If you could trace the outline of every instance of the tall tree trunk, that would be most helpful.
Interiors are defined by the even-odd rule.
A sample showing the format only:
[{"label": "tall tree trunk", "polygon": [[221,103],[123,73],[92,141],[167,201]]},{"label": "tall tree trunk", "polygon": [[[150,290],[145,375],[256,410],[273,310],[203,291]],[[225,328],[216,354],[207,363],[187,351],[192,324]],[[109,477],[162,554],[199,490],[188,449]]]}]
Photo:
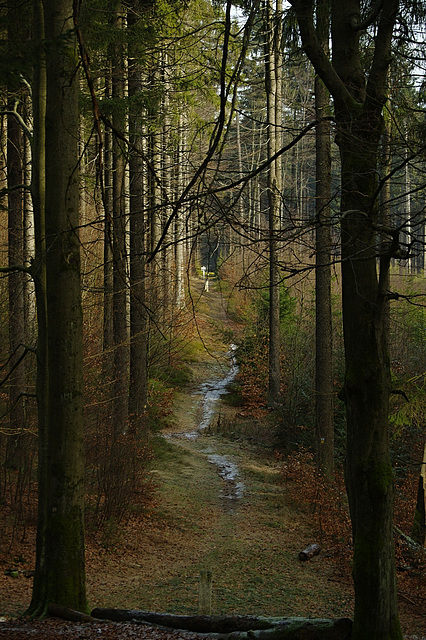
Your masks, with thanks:
[{"label": "tall tree trunk", "polygon": [[312,1],[292,0],[296,13],[305,50],[333,96],[341,167],[342,299],[346,369],[344,387],[340,396],[345,400],[347,420],[347,450],[345,474],[354,541],[353,573],[355,593],[353,640],[400,640],[402,636],[398,616],[392,518],[393,514],[393,474],[390,460],[388,412],[390,385],[387,318],[388,302],[386,286],[391,255],[387,253],[381,256],[380,271],[377,276],[376,226],[378,221],[378,209],[376,196],[378,148],[382,126],[382,112],[387,96],[387,72],[390,61],[392,35],[399,4],[397,0],[389,0],[381,5],[376,16],[375,42],[369,76],[364,76],[360,43],[360,2],[356,0],[332,0],[332,62],[324,54],[315,35]]},{"label": "tall tree trunk", "polygon": [[[130,144],[132,148],[129,161],[130,179],[130,372],[129,405],[130,423],[132,431],[140,435],[145,431],[144,416],[146,411],[148,378],[147,365],[147,317],[145,279],[145,251],[146,235],[144,179],[143,160],[143,140],[142,136],[143,122],[139,97],[144,89],[141,65],[137,61],[137,51],[134,56],[130,50],[131,65],[129,69],[129,96],[132,106],[129,116]],[[129,10],[128,23],[130,29],[138,20],[133,12]]]},{"label": "tall tree trunk", "polygon": [[[329,92],[317,73],[315,79],[315,105],[318,124],[316,130],[316,228],[315,243],[316,269],[315,273],[316,337],[315,382],[315,412],[318,449],[318,465],[327,477],[332,477],[334,472],[334,439],[333,392],[332,331],[331,296],[331,227],[330,210],[331,188],[331,158],[330,123],[324,119],[329,113]],[[319,41],[324,50],[328,55],[329,23],[329,0],[316,0],[316,30]]]},{"label": "tall tree trunk", "polygon": [[[46,179],[45,221],[46,245],[46,374],[43,391],[47,396],[39,409],[46,414],[41,416],[40,480],[39,490],[40,494],[37,553],[31,614],[44,614],[48,605],[54,603],[82,611],[87,610],[85,587],[84,534],[83,388],[81,287],[80,282],[80,247],[78,235],[78,65],[73,27],[73,4],[71,0],[44,0],[45,36],[50,45],[46,50],[46,115],[45,119]],[[44,123],[38,120],[38,125],[43,127]]]},{"label": "tall tree trunk", "polygon": [[[176,217],[175,228],[175,290],[174,303],[178,309],[185,309],[185,280],[184,275],[185,243],[184,216],[189,214],[185,207],[181,207],[181,209]],[[178,134],[178,146],[176,154],[177,160],[177,165],[176,169],[177,173],[176,182],[175,199],[177,200],[184,189],[185,179],[186,137],[186,129],[185,127],[186,119],[182,111],[183,107],[181,104],[180,108]]]},{"label": "tall tree trunk", "polygon": [[[114,374],[113,431],[117,434],[122,434],[127,430],[128,422],[128,372],[129,360],[127,324],[127,272],[125,176],[126,159],[122,141],[114,135],[113,144],[113,233],[113,306],[114,362]],[[124,55],[124,48],[118,33],[117,40],[113,45],[112,96],[116,103],[116,107],[113,118],[114,129],[119,132],[124,133],[126,128],[126,120],[124,106],[125,78]],[[114,24],[118,32],[124,28],[124,7],[119,5],[114,18]]]},{"label": "tall tree trunk", "polygon": [[[161,152],[161,197],[160,230],[162,231],[171,213],[171,207],[169,203],[172,199],[172,177],[173,155],[171,149],[171,142],[170,129],[171,125],[170,110],[170,59],[167,50],[163,50],[160,55],[162,96],[161,110],[162,114],[162,127],[160,136]],[[162,317],[164,326],[169,325],[169,348],[171,343],[173,331],[170,309],[173,298],[170,294],[174,281],[172,273],[175,266],[172,262],[173,253],[163,244],[160,251],[161,269],[161,286],[157,293],[161,295],[162,305]]]},{"label": "tall tree trunk", "polygon": [[[280,274],[278,256],[278,234],[280,222],[280,204],[281,192],[279,188],[280,180],[280,165],[275,161],[271,161],[268,170],[268,179],[267,194],[268,198],[269,246],[269,371],[268,402],[271,407],[275,406],[279,403],[281,393],[280,348]],[[281,106],[278,93],[277,76],[282,71],[277,66],[276,14],[273,0],[266,0],[265,7],[265,31],[266,35],[265,60],[265,76],[267,107],[267,132],[268,142],[267,151],[269,160],[276,153],[278,146],[277,113]]]},{"label": "tall tree trunk", "polygon": [[[104,215],[103,278],[103,330],[102,353],[102,370],[104,383],[109,384],[113,378],[114,346],[113,321],[113,256],[112,252],[113,240],[113,228],[112,224],[113,212],[112,159],[112,132],[107,128],[104,135],[104,152],[103,185],[104,190],[103,199]],[[111,75],[110,62],[109,60],[105,81],[105,92],[106,98],[111,98]],[[107,395],[112,396],[112,392]]]},{"label": "tall tree trunk", "polygon": [[[22,270],[11,271],[8,281],[9,320],[9,350],[10,356],[9,395],[10,413],[9,422],[10,432],[7,443],[6,467],[18,469],[24,461],[22,448],[24,443],[23,436],[25,425],[24,397],[25,385],[25,369],[23,363],[18,362],[23,355],[25,347],[24,276]],[[21,126],[12,112],[7,119],[7,172],[8,202],[8,259],[10,267],[22,264],[24,259],[23,193],[24,172],[23,167],[24,144]],[[10,53],[16,55],[16,49],[23,38],[23,30],[19,15],[20,9],[16,0],[8,0],[8,41]],[[18,98],[22,99],[22,89],[16,94],[16,86],[10,86],[9,112],[19,109],[22,114],[22,101],[19,105]]]},{"label": "tall tree trunk", "polygon": [[[244,261],[245,257],[244,252],[244,247],[246,243],[246,237],[247,233],[246,228],[248,229],[249,225],[246,220],[243,193],[239,194],[237,213],[237,227],[239,230],[239,245],[237,251],[236,265],[238,270],[242,273],[244,273]],[[238,174],[239,180],[243,180],[243,167],[241,135],[240,118],[238,104],[235,113],[236,141],[236,149],[238,165]]]},{"label": "tall tree trunk", "polygon": [[36,297],[37,327],[37,366],[36,389],[38,413],[38,495],[36,549],[36,561],[32,600],[29,613],[42,612],[46,607],[44,587],[44,580],[48,541],[44,531],[48,518],[48,474],[44,463],[47,459],[48,427],[47,423],[49,388],[47,374],[47,311],[46,288],[46,239],[45,216],[45,132],[46,96],[46,65],[44,48],[42,43],[44,39],[44,20],[42,0],[34,0],[33,4],[34,26],[33,45],[38,54],[38,62],[34,67],[32,92],[33,96],[33,131],[32,182],[31,186],[34,212],[35,258],[32,268]]},{"label": "tall tree trunk", "polygon": [[[151,94],[147,110],[148,129],[147,152],[149,162],[147,180],[147,208],[149,231],[149,239],[148,246],[149,252],[153,252],[157,246],[161,233],[161,225],[159,213],[160,190],[158,182],[160,173],[159,152],[159,138],[157,121],[159,105],[157,93],[158,73],[158,57],[155,52],[151,54],[148,81]],[[150,310],[149,321],[149,331],[154,333],[159,317],[159,305],[158,296],[160,272],[160,261],[158,253],[150,263],[147,272],[149,288],[148,300]]]}]

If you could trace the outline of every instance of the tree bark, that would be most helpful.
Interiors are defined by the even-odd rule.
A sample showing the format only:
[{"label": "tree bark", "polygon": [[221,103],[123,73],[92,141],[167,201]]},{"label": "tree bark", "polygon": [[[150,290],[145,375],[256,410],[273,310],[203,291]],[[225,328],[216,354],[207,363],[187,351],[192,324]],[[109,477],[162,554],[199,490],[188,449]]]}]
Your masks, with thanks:
[{"label": "tree bark", "polygon": [[[185,308],[185,246],[186,248],[185,235],[184,216],[190,213],[183,206],[176,217],[175,228],[175,274],[174,281],[175,289],[174,302],[177,308],[181,310]],[[179,105],[178,143],[177,154],[177,166],[176,168],[177,174],[175,199],[177,200],[183,191],[186,178],[185,171],[186,165],[185,163],[187,150],[186,147],[186,123],[187,119],[183,112],[184,105]]]},{"label": "tree bark", "polygon": [[34,68],[33,79],[33,132],[32,183],[31,187],[34,213],[35,257],[32,266],[32,274],[34,281],[36,297],[37,329],[37,360],[36,391],[38,416],[38,497],[35,575],[34,579],[32,601],[28,612],[43,612],[44,586],[43,582],[47,540],[45,533],[45,528],[48,517],[48,475],[44,463],[47,459],[48,427],[48,405],[49,389],[47,373],[47,311],[46,288],[46,246],[45,201],[46,178],[45,171],[45,145],[46,85],[46,64],[44,47],[42,43],[44,39],[44,20],[42,0],[34,0],[33,5],[34,24],[33,47],[38,53],[38,61]]},{"label": "tree bark", "polygon": [[[278,255],[278,234],[280,226],[281,176],[281,163],[277,161],[271,161],[268,168],[267,185],[269,237],[268,243],[269,247],[269,370],[268,403],[271,407],[279,405],[281,395],[280,337],[280,275]],[[277,79],[282,70],[277,64],[280,59],[277,48],[280,44],[277,35],[277,24],[281,22],[277,20],[277,14],[280,3],[275,9],[273,0],[265,0],[265,79],[267,110],[267,151],[269,160],[278,151],[279,132],[278,127],[282,107],[279,93],[280,83]]]},{"label": "tree bark", "polygon": [[426,538],[426,444],[425,444],[422,463],[419,477],[417,497],[412,530],[412,537],[420,546],[425,546]]},{"label": "tree bark", "polygon": [[[103,201],[104,213],[104,231],[103,272],[103,315],[102,370],[104,384],[109,384],[113,378],[114,348],[113,317],[113,256],[112,252],[113,242],[113,230],[112,221],[113,217],[112,170],[112,133],[107,127],[104,136],[104,165],[103,169],[104,187]],[[109,58],[105,80],[105,94],[107,99],[111,99],[111,63]],[[113,396],[112,391],[108,396]]]},{"label": "tree bark", "polygon": [[[333,389],[332,332],[331,294],[331,226],[330,211],[331,189],[331,157],[330,124],[325,118],[329,115],[329,92],[317,73],[315,79],[315,106],[318,123],[316,130],[316,217],[315,246],[316,268],[315,272],[316,346],[315,375],[315,412],[318,455],[318,466],[329,479],[334,475],[334,436]],[[316,30],[320,45],[328,53],[329,23],[329,0],[317,0],[316,11]]]},{"label": "tree bark", "polygon": [[[142,132],[143,128],[142,108],[139,98],[143,89],[142,67],[137,61],[137,51],[134,55],[130,52],[131,65],[129,69],[129,95],[132,107],[129,114],[130,143],[132,149],[129,160],[130,182],[130,369],[129,408],[130,428],[133,433],[140,436],[146,430],[143,421],[146,410],[148,381],[147,360],[148,344],[146,294],[145,252],[146,238],[146,224],[144,207],[146,200],[144,185]],[[137,21],[136,15],[129,9],[128,20],[128,25],[130,29]]]},{"label": "tree bark", "polygon": [[[9,326],[9,351],[10,355],[9,396],[10,413],[9,422],[10,433],[7,440],[6,461],[6,468],[19,469],[24,461],[23,450],[23,436],[25,424],[24,398],[22,394],[25,390],[25,369],[23,363],[19,363],[25,348],[24,274],[22,270],[11,271],[8,278]],[[7,118],[7,172],[8,202],[8,257],[9,267],[24,264],[23,190],[20,186],[24,181],[23,161],[24,144],[21,126],[14,114],[10,113]],[[17,55],[16,49],[23,38],[23,25],[19,18],[20,8],[15,0],[8,0],[8,42],[10,54]],[[9,84],[9,112],[19,108],[22,114],[22,89],[16,93],[16,81]]]},{"label": "tree bark", "polygon": [[30,612],[34,615],[43,615],[51,602],[82,611],[86,610],[84,546],[84,491],[82,326],[80,271],[80,248],[78,234],[78,66],[73,25],[73,4],[71,0],[44,0],[45,38],[51,44],[46,49],[46,110],[45,123],[38,121],[40,128],[45,124],[46,178],[45,221],[46,252],[44,256],[46,267],[45,293],[46,313],[40,320],[42,324],[42,343],[46,329],[45,351],[40,355],[46,359],[41,391],[47,395],[41,402],[39,466],[39,508],[36,567]]},{"label": "tree bark", "polygon": [[392,523],[393,507],[393,475],[389,453],[388,403],[390,388],[390,368],[388,351],[387,294],[385,287],[391,255],[382,256],[379,277],[376,273],[376,227],[378,210],[376,199],[378,147],[382,125],[382,110],[386,101],[387,71],[390,61],[392,34],[398,8],[398,0],[390,0],[382,5],[377,17],[375,44],[368,78],[364,76],[361,60],[360,33],[357,27],[360,23],[360,2],[356,0],[332,1],[332,63],[319,45],[313,22],[313,1],[293,0],[305,50],[319,74],[333,95],[341,168],[342,294],[346,369],[344,387],[340,396],[345,400],[347,420],[347,450],[345,474],[354,541],[353,575],[355,591],[353,640],[400,640],[402,636],[398,616]]},{"label": "tree bark", "polygon": [[[126,159],[122,141],[114,134],[113,143],[113,156],[112,160],[113,170],[112,188],[113,196],[113,241],[112,245],[113,263],[113,337],[114,341],[113,430],[115,436],[125,433],[128,427],[129,350],[127,326],[127,258],[126,235],[125,180]],[[124,48],[119,34],[116,41],[113,45],[112,58],[112,97],[116,104],[113,119],[114,129],[123,134],[126,129],[126,122],[124,102],[125,82]],[[124,7],[120,4],[116,10],[114,17],[114,25],[118,32],[123,29]]]}]

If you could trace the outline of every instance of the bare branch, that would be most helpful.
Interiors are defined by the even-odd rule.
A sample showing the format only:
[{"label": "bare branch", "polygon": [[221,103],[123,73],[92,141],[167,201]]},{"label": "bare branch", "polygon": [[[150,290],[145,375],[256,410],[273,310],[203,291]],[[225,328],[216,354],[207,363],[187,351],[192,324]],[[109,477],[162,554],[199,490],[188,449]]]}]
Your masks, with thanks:
[{"label": "bare branch", "polygon": [[5,110],[0,112],[0,115],[9,115],[14,117],[17,121],[21,127],[29,141],[32,146],[33,134],[32,132],[25,122],[21,115],[17,110],[17,106],[19,103],[19,101],[15,101],[14,109],[10,110]]},{"label": "bare branch", "polygon": [[374,23],[379,14],[383,7],[383,0],[378,0],[369,13],[362,22],[359,22],[357,16],[353,16],[351,23],[351,25],[354,29],[358,31],[365,30]]},{"label": "bare branch", "polygon": [[26,273],[31,275],[31,269],[30,267],[26,267],[23,265],[10,265],[12,266],[4,267],[0,267],[0,273],[2,273],[6,274],[19,272]]},{"label": "bare branch", "polygon": [[[14,364],[9,371],[0,382],[0,387],[2,387],[9,378],[13,372],[19,365],[29,353],[33,353],[35,352],[33,348],[29,347],[25,347],[23,352],[21,355]],[[18,346],[22,346],[24,345],[20,345]]]},{"label": "bare branch", "polygon": [[295,11],[299,26],[303,47],[314,68],[329,90],[335,101],[345,105],[354,103],[354,99],[337,73],[330,60],[323,48],[317,36],[313,18],[314,14],[314,4],[313,0],[289,0]]}]

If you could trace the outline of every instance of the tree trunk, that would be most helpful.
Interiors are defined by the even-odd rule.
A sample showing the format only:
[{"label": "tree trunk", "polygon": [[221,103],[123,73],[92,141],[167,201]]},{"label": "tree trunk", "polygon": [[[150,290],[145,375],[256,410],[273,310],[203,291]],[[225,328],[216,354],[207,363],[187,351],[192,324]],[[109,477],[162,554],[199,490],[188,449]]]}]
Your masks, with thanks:
[{"label": "tree trunk", "polygon": [[425,546],[426,536],[426,442],[425,444],[419,479],[417,497],[414,518],[412,532],[412,537],[415,542],[422,546]]},{"label": "tree trunk", "polygon": [[[102,355],[102,371],[104,383],[108,385],[113,378],[114,346],[113,321],[113,256],[112,252],[113,240],[113,233],[112,220],[113,216],[112,171],[112,134],[110,130],[106,128],[104,136],[104,164],[103,171],[104,185],[103,203],[105,220],[104,225],[103,278],[103,332]],[[111,99],[111,77],[110,60],[106,71],[105,86],[105,94],[107,99]],[[107,393],[108,397],[112,397],[113,393]]]},{"label": "tree trunk", "polygon": [[[329,115],[329,92],[317,73],[315,79],[315,105],[318,124],[316,130],[316,231],[315,244],[316,268],[315,272],[316,314],[315,407],[316,428],[318,452],[318,466],[328,478],[334,475],[334,436],[333,391],[332,332],[331,291],[331,226],[330,211],[331,189],[331,162],[330,123],[323,119]],[[329,0],[317,0],[316,17],[316,32],[321,45],[328,54],[329,22]]]},{"label": "tree trunk", "polygon": [[44,0],[45,35],[50,44],[46,51],[46,116],[45,120],[46,178],[45,216],[46,220],[46,316],[47,320],[46,347],[46,375],[42,390],[48,397],[42,400],[40,422],[40,492],[36,568],[30,613],[37,615],[43,615],[51,602],[82,611],[86,610],[84,547],[84,491],[82,326],[80,272],[80,248],[78,234],[78,81],[76,48],[73,33],[73,4],[71,0]]},{"label": "tree trunk", "polygon": [[37,366],[36,389],[38,416],[38,499],[36,549],[36,559],[32,601],[28,613],[42,613],[47,603],[44,603],[44,581],[47,540],[45,529],[48,518],[48,474],[44,463],[47,459],[48,427],[47,423],[49,388],[47,374],[47,311],[46,288],[46,239],[45,216],[45,189],[46,185],[45,166],[45,150],[46,78],[46,69],[45,52],[42,43],[44,39],[44,20],[42,0],[34,0],[33,6],[34,22],[33,48],[38,52],[38,63],[34,66],[33,89],[33,123],[32,192],[34,214],[35,258],[32,268],[36,297],[37,327]]},{"label": "tree trunk", "polygon": [[[175,288],[175,292],[174,301],[177,308],[181,310],[185,308],[185,266],[184,262],[185,258],[185,237],[184,216],[190,213],[183,206],[176,217],[175,228],[175,276],[174,280]],[[175,199],[177,200],[183,191],[186,177],[185,173],[186,145],[186,132],[185,128],[186,122],[186,118],[182,112],[183,105],[180,105],[178,133],[177,166],[176,168],[177,174]]]},{"label": "tree trunk", "polygon": [[[23,452],[23,436],[25,424],[24,398],[22,394],[25,390],[25,369],[23,363],[18,361],[23,355],[25,347],[24,284],[24,275],[22,270],[11,271],[8,278],[9,324],[9,351],[10,355],[9,394],[10,415],[9,420],[10,432],[7,439],[6,468],[19,469],[24,461]],[[20,185],[24,183],[23,158],[24,150],[21,126],[14,115],[10,114],[7,119],[7,172],[8,202],[8,261],[10,267],[23,264],[24,255],[23,198],[23,191]],[[16,55],[15,47],[19,45],[19,40],[22,36],[22,24],[19,19],[19,8],[16,0],[9,0],[8,41],[10,52]],[[16,86],[10,86],[9,111],[13,111],[18,96],[22,99],[22,90],[16,96]]]},{"label": "tree trunk", "polygon": [[[355,589],[354,640],[368,637],[372,639],[380,638],[398,639],[402,637],[398,619],[392,521],[393,511],[393,473],[390,461],[388,411],[390,384],[390,366],[388,350],[387,311],[388,307],[386,293],[379,285],[387,279],[389,260],[381,261],[380,284],[376,273],[376,233],[373,226],[377,219],[377,208],[373,196],[377,183],[377,157],[383,103],[365,100],[363,109],[358,102],[347,111],[336,108],[341,163],[342,185],[341,209],[342,213],[342,275],[343,321],[346,367],[343,395],[346,404],[347,424],[347,453],[345,475],[351,516],[354,544],[353,572]],[[339,52],[337,70],[344,77],[348,66],[341,53],[343,48],[354,44],[354,35],[348,36],[345,25],[349,19],[347,2],[345,8],[337,11],[333,44]],[[358,101],[362,97],[363,86],[359,79],[360,60],[359,53],[349,66],[352,75],[344,80],[359,89],[354,93]],[[382,19],[392,22],[392,12]]]},{"label": "tree trunk", "polygon": [[369,76],[365,79],[361,61],[360,34],[360,4],[358,0],[332,1],[332,62],[325,56],[315,36],[312,1],[293,0],[305,50],[334,97],[337,141],[340,151],[341,167],[342,298],[346,369],[344,386],[341,396],[345,401],[347,420],[347,450],[345,474],[354,541],[353,573],[355,593],[353,640],[400,640],[402,636],[398,616],[392,522],[393,510],[393,476],[389,452],[388,406],[390,386],[390,368],[388,350],[387,296],[386,285],[391,255],[382,255],[379,278],[376,273],[377,250],[375,226],[379,217],[376,200],[378,147],[382,125],[382,110],[386,100],[388,67],[390,60],[392,34],[398,8],[398,0],[390,0],[382,5],[376,17],[376,35]]},{"label": "tree trunk", "polygon": [[[145,281],[145,249],[146,237],[144,205],[145,201],[142,151],[143,153],[143,142],[142,138],[143,122],[140,103],[138,97],[143,90],[142,73],[141,65],[137,61],[137,53],[130,52],[131,67],[129,69],[129,96],[131,100],[132,108],[129,114],[130,141],[132,148],[129,161],[130,179],[130,366],[129,411],[131,429],[133,433],[141,435],[145,429],[143,422],[146,409],[148,377],[147,368],[147,319]],[[133,12],[129,10],[128,25],[130,29],[137,19]]]},{"label": "tree trunk", "polygon": [[[126,223],[125,190],[125,155],[122,141],[114,135],[113,144],[113,203],[113,327],[114,346],[113,431],[116,436],[126,432],[128,425],[128,372],[129,360],[127,322],[127,272]],[[113,44],[112,83],[112,96],[116,103],[113,119],[114,129],[123,134],[126,128],[126,120],[124,106],[125,80],[124,54],[123,45],[118,34],[118,41]],[[124,9],[120,3],[114,17],[114,24],[118,32],[123,29],[123,15]]]},{"label": "tree trunk", "polygon": [[[268,179],[267,194],[268,200],[269,242],[269,370],[268,403],[272,408],[280,403],[281,390],[280,345],[280,274],[278,258],[278,233],[280,225],[280,206],[281,192],[280,188],[281,178],[281,165],[276,161],[271,161],[268,170]],[[265,7],[265,78],[267,109],[267,132],[268,140],[267,151],[269,160],[278,151],[277,115],[281,107],[281,102],[278,93],[277,77],[281,70],[277,65],[277,48],[276,27],[277,15],[275,11],[273,0],[266,0]]]},{"label": "tree trunk", "polygon": [[[157,94],[158,72],[158,57],[155,51],[150,55],[150,67],[148,76],[149,90],[151,94],[147,109],[148,130],[147,149],[148,160],[147,191],[147,223],[149,227],[149,241],[147,245],[150,254],[156,249],[161,233],[161,224],[159,212],[160,195],[158,181],[160,173],[159,150],[158,118],[159,102]],[[148,306],[150,310],[148,326],[150,341],[156,335],[160,311],[160,306],[157,293],[160,288],[160,257],[158,253],[147,267],[147,294]]]}]

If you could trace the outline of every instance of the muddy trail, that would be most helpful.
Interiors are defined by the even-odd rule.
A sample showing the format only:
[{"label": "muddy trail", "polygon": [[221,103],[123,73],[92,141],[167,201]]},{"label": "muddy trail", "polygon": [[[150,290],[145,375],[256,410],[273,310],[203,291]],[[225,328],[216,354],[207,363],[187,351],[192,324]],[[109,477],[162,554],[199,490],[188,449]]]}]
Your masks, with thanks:
[{"label": "muddy trail", "polygon": [[220,376],[213,377],[202,383],[195,390],[192,395],[194,406],[199,405],[199,409],[195,413],[199,420],[195,419],[195,428],[190,428],[182,431],[172,432],[163,436],[172,442],[177,442],[182,446],[190,440],[192,446],[188,448],[204,455],[207,460],[217,471],[218,475],[222,482],[219,494],[224,510],[233,513],[238,507],[239,502],[242,498],[244,493],[244,485],[238,465],[230,456],[218,452],[215,446],[211,441],[206,443],[205,438],[199,439],[207,434],[211,434],[214,423],[220,414],[222,397],[227,393],[228,386],[236,379],[238,368],[235,357],[236,345],[231,344],[227,356],[229,360],[229,371]]}]

